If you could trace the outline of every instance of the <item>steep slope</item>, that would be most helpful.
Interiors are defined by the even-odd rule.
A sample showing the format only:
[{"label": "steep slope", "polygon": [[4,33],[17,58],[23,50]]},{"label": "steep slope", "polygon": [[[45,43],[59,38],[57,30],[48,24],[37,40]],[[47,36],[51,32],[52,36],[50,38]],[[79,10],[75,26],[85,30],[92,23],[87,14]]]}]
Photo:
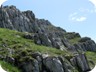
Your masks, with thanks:
[{"label": "steep slope", "polygon": [[[29,33],[22,33],[17,31],[13,31],[6,29],[0,29],[0,60],[6,62],[7,62],[13,65],[14,66],[18,67],[22,72],[45,72],[43,71],[50,72],[76,72],[74,71],[78,72],[79,69],[79,72],[83,72],[91,70],[90,69],[90,68],[85,55],[84,53],[79,54],[75,54],[68,51],[64,51],[54,48],[44,46],[40,45],[36,45],[33,40],[27,39],[23,37],[27,34],[31,34]],[[17,71],[16,71],[14,72],[19,72]]]},{"label": "steep slope", "polygon": [[[80,33],[70,32],[66,32],[66,30],[62,29],[63,28],[53,26],[48,20],[40,19],[35,18],[35,16],[33,12],[29,10],[27,11],[22,12],[14,6],[5,6],[0,8],[0,47],[0,59],[13,65],[17,67],[23,72],[86,72],[90,70],[94,67],[96,58],[93,57],[93,54],[95,57],[96,51],[96,46],[95,42],[88,37],[86,37],[82,38],[79,34]],[[8,28],[6,29],[1,29],[3,28]],[[9,29],[11,30],[8,30]]]}]

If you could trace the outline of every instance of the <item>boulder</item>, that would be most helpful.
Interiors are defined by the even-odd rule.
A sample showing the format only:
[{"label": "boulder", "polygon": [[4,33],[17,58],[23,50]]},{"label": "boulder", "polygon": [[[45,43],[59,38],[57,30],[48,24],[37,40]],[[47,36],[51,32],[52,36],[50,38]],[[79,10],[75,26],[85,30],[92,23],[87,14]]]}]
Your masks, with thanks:
[{"label": "boulder", "polygon": [[61,62],[63,66],[64,72],[74,72],[74,68],[69,61],[65,58],[61,56],[58,57]]},{"label": "boulder", "polygon": [[47,34],[41,33],[37,33],[39,34],[35,34],[34,38],[34,42],[37,44],[41,44],[46,46],[50,46],[51,47],[52,46],[51,43],[50,39],[48,38]]},{"label": "boulder", "polygon": [[22,72],[39,72],[39,68],[38,61],[37,60],[34,60],[30,61],[23,62],[19,65],[22,67],[20,67],[22,70]]},{"label": "boulder", "polygon": [[78,70],[80,72],[85,72],[90,71],[90,68],[85,54],[78,54],[76,55],[72,58],[70,60],[73,66],[75,66]]},{"label": "boulder", "polygon": [[22,36],[27,39],[32,39],[33,40],[34,39],[34,35],[27,33]]},{"label": "boulder", "polygon": [[48,57],[44,59],[43,62],[44,65],[47,70],[47,71],[52,72],[64,72],[63,66],[59,59],[55,57]]}]

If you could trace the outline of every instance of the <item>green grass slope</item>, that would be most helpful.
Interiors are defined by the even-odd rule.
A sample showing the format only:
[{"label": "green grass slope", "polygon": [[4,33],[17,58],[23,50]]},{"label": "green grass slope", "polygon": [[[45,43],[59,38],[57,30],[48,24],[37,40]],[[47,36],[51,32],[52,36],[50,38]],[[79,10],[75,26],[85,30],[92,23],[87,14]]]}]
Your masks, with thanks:
[{"label": "green grass slope", "polygon": [[[13,30],[6,29],[0,28],[0,55],[4,57],[4,59],[7,55],[7,57],[11,57],[19,59],[19,61],[23,61],[29,58],[30,59],[32,59],[31,54],[31,53],[38,52],[42,53],[46,53],[52,56],[63,55],[69,55],[67,56],[72,55],[68,52],[59,50],[55,48],[52,48],[40,45],[36,45],[33,40],[23,38],[25,37],[23,36],[27,33],[23,33]],[[4,69],[8,71],[9,72],[20,72],[20,70],[14,66],[9,63],[8,63],[4,61],[3,62],[1,58],[0,57],[0,62]],[[10,49],[12,51],[10,54]]]},{"label": "green grass slope", "polygon": [[[31,54],[35,52],[46,53],[52,56],[57,56],[61,55],[65,56],[63,55],[67,56],[66,55],[70,57],[74,55],[69,52],[65,51],[62,51],[55,48],[52,48],[40,45],[36,45],[33,40],[23,38],[25,37],[24,36],[26,33],[21,32],[23,33],[13,30],[12,30],[0,28],[0,56],[3,56],[5,58],[6,56],[9,57],[17,58],[19,61],[23,61],[27,59],[33,59],[31,56]],[[21,72],[18,68],[13,65],[2,60],[2,58],[0,58],[0,63],[4,69],[8,71],[9,72]],[[93,66],[92,62],[90,61],[94,61],[96,64],[96,53],[90,52],[86,52],[86,54],[91,66]],[[77,37],[74,41],[73,39],[69,42],[75,43],[80,39],[78,38]]]}]

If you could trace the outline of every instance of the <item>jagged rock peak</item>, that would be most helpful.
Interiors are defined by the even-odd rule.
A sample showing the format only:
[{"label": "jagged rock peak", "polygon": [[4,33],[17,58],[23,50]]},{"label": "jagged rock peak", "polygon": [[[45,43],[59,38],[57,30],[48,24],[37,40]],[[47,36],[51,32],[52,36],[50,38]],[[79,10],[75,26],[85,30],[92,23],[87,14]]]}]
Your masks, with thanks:
[{"label": "jagged rock peak", "polygon": [[[35,18],[35,14],[31,11],[30,10],[26,11],[23,11],[23,12],[16,8],[16,6],[12,6],[14,5],[10,6],[4,6],[1,8],[0,9],[1,20],[0,21],[0,27],[5,28],[13,29],[24,32],[36,32],[40,31],[38,32],[46,30],[48,31],[49,30],[50,32],[50,28],[57,29],[56,27],[51,24],[48,20],[43,19],[39,19]],[[64,31],[66,30],[61,29]],[[59,30],[61,30],[60,27]]]}]

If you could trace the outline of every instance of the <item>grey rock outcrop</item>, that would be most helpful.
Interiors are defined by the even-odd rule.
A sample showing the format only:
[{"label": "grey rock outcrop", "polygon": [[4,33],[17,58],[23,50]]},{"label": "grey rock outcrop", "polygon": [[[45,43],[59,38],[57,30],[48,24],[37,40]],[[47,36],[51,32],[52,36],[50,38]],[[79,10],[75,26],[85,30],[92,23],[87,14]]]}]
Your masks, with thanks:
[{"label": "grey rock outcrop", "polygon": [[[2,28],[6,28],[16,30],[23,32],[37,33],[34,35],[34,39],[34,40],[36,44],[48,46],[55,47],[62,50],[65,49],[63,44],[61,40],[61,36],[62,38],[65,36],[63,36],[66,31],[63,29],[62,28],[53,26],[48,20],[40,19],[35,18],[35,16],[33,12],[29,10],[27,11],[22,12],[19,10],[14,6],[6,6],[1,8],[0,9],[0,17],[1,15],[0,23],[0,27]],[[27,35],[26,34],[25,38],[30,38],[32,39],[33,38],[30,34],[29,36]],[[51,33],[53,36],[52,38],[50,35]]]},{"label": "grey rock outcrop", "polygon": [[34,39],[35,43],[40,45],[41,44],[47,46],[52,46],[51,42],[47,35],[48,34],[41,33],[37,33],[36,35],[35,33]]},{"label": "grey rock outcrop", "polygon": [[24,72],[75,72],[77,69],[77,72],[85,72],[90,71],[90,68],[86,57],[85,54],[80,54],[76,55],[69,60],[68,60],[64,57],[58,57],[54,56],[52,57],[48,56],[43,58],[41,54],[37,53],[34,53],[33,56],[35,59],[27,61],[20,63],[21,68],[23,71]]},{"label": "grey rock outcrop", "polygon": [[39,69],[38,61],[36,60],[32,60],[34,61],[29,61],[21,63],[21,66],[22,72],[40,72]]},{"label": "grey rock outcrop", "polygon": [[74,45],[76,49],[83,51],[92,51],[96,52],[96,43],[94,41],[87,37],[83,37],[85,38],[81,38],[79,41],[79,43],[75,44]]},{"label": "grey rock outcrop", "polygon": [[62,64],[59,59],[55,57],[56,58],[52,57],[48,57],[43,60],[44,66],[45,66],[48,71],[49,69],[49,72],[64,72]]},{"label": "grey rock outcrop", "polygon": [[[15,6],[5,6],[5,7],[0,9],[0,14],[1,18],[0,23],[0,27],[5,28],[13,29],[16,30],[24,32],[24,31],[27,32],[25,31],[29,32],[32,32],[32,25],[30,24],[32,24],[28,18],[21,12],[17,9],[16,8]],[[32,13],[31,12],[31,14],[32,14]],[[34,24],[34,23],[33,22],[33,24]]]},{"label": "grey rock outcrop", "polygon": [[77,55],[70,60],[74,66],[76,66],[78,68],[79,72],[85,72],[90,71],[90,67],[89,67],[87,59],[85,55],[86,54],[81,54]]}]

